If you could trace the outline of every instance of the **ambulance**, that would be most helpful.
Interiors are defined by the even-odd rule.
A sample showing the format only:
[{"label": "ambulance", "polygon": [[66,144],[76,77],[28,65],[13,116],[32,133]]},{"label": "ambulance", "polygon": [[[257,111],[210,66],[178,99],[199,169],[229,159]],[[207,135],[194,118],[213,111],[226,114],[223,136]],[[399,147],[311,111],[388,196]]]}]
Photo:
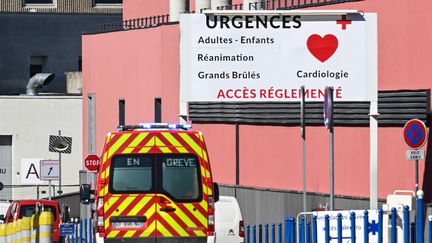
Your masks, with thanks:
[{"label": "ambulance", "polygon": [[190,130],[190,125],[176,124],[140,124],[120,126],[117,131],[109,133],[106,138],[97,175],[96,186],[94,191],[90,189],[90,185],[82,185],[80,191],[81,201],[85,203],[95,202],[95,238],[102,242],[147,242],[151,243],[168,242],[196,243],[207,242],[207,238],[215,235],[215,203],[219,197],[218,185],[213,182],[208,154],[203,136],[201,132]]}]

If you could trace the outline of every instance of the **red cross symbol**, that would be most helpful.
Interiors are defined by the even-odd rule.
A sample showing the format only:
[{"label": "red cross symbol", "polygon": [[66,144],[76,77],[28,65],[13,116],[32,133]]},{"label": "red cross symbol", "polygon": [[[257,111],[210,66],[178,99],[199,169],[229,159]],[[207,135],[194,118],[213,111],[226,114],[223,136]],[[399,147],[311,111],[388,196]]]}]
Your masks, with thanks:
[{"label": "red cross symbol", "polygon": [[346,25],[351,24],[352,21],[351,20],[347,20],[346,15],[343,15],[342,18],[343,19],[337,20],[337,24],[341,24],[343,30],[347,29],[346,28]]}]

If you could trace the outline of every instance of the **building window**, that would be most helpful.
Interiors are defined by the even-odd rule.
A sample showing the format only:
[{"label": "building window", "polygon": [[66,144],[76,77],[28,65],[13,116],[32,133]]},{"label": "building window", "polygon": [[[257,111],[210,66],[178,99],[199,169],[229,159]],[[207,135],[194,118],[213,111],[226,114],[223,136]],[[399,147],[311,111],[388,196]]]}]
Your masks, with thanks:
[{"label": "building window", "polygon": [[31,78],[33,76],[38,73],[43,73],[47,71],[46,63],[47,57],[45,56],[32,56],[30,57],[29,72],[29,78]]},{"label": "building window", "polygon": [[54,0],[24,0],[24,3],[27,4],[54,4]]},{"label": "building window", "polygon": [[161,98],[155,98],[154,105],[155,105],[154,109],[155,115],[154,121],[155,119],[155,123],[161,123],[162,119],[161,120],[162,114],[162,109]]},{"label": "building window", "polygon": [[[57,0],[22,0],[22,3],[23,7],[27,8],[35,8],[34,11],[29,11],[31,12],[38,11],[35,9],[40,8],[56,8],[57,6]],[[34,9],[30,9],[32,10]]]},{"label": "building window", "polygon": [[93,0],[94,4],[94,5],[105,4],[122,4],[123,0]]},{"label": "building window", "polygon": [[120,99],[119,102],[119,126],[124,125],[125,125],[125,101],[124,99]]},{"label": "building window", "polygon": [[78,59],[78,71],[82,71],[82,56],[79,56]]}]

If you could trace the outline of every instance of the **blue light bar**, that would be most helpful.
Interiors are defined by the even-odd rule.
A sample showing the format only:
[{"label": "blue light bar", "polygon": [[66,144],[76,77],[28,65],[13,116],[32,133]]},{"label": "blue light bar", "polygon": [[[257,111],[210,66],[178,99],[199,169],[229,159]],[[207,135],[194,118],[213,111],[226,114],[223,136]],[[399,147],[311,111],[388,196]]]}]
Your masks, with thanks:
[{"label": "blue light bar", "polygon": [[127,125],[118,127],[118,130],[121,131],[127,130],[142,129],[180,129],[187,130],[191,128],[193,126],[190,124],[177,124],[159,123],[141,123],[137,125]]}]

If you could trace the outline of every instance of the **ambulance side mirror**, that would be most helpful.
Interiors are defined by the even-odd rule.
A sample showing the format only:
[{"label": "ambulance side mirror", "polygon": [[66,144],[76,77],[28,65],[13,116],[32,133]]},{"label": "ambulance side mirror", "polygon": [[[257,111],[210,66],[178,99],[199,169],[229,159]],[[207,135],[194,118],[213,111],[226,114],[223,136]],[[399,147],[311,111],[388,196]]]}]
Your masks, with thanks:
[{"label": "ambulance side mirror", "polygon": [[89,204],[93,202],[93,199],[91,199],[91,196],[93,192],[94,194],[94,190],[91,190],[91,188],[89,184],[82,184],[80,187],[80,197],[81,203],[85,204]]},{"label": "ambulance side mirror", "polygon": [[214,182],[213,184],[214,192],[214,201],[217,202],[219,201],[219,188],[218,184]]},{"label": "ambulance side mirror", "polygon": [[67,205],[63,204],[62,207],[62,222],[70,222],[71,220],[70,213],[70,209],[69,205]]}]

